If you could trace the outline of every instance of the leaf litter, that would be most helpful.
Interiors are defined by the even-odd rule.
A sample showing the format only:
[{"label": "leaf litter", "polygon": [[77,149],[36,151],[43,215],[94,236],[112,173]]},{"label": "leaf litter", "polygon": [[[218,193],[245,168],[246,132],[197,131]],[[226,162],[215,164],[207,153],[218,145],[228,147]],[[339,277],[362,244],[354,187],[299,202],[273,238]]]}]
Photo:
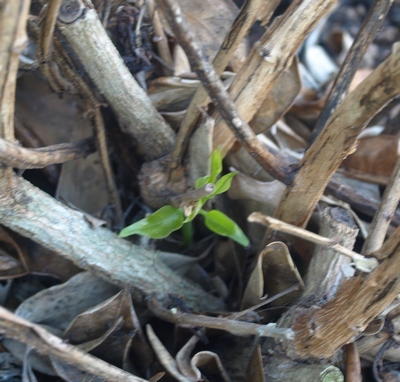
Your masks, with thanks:
[{"label": "leaf litter", "polygon": [[[123,290],[69,263],[61,257],[2,228],[0,232],[0,261],[3,281],[8,283],[1,301],[18,316],[37,324],[66,341],[121,369],[146,380],[219,381],[265,381],[261,348],[254,336],[240,342],[235,336],[218,330],[167,323],[153,316],[144,302],[132,301],[128,285]],[[281,298],[264,307],[252,309],[246,319],[258,324],[274,323],[291,302],[301,295],[302,289],[290,290],[294,285],[304,286],[302,279],[313,251],[312,245],[299,250],[291,238],[284,237],[286,244],[277,237],[258,254],[256,246],[263,244],[264,231],[245,221],[251,212],[258,211],[273,216],[285,186],[270,177],[243,148],[234,145],[224,163],[240,173],[233,179],[227,196],[221,195],[207,203],[205,218],[222,211],[238,224],[249,236],[252,247],[246,249],[226,239],[212,236],[199,219],[194,220],[194,245],[184,246],[181,233],[158,235],[167,239],[146,241],[135,236],[132,241],[163,251],[160,256],[172,268],[194,280],[212,293],[225,299],[231,313],[256,306],[268,297],[283,294]],[[283,73],[250,122],[250,126],[260,137],[260,141],[284,153],[292,160],[301,158],[310,143],[314,125],[325,102],[334,78],[369,6],[361,2],[342,2],[305,41],[298,55]],[[109,153],[125,213],[124,222],[116,221],[113,215],[102,164],[98,154],[50,169],[26,171],[23,176],[53,195],[106,222],[115,231],[142,218],[152,210],[148,195],[140,195],[137,164],[143,161],[133,148],[129,153],[136,159],[124,158],[117,148],[125,145],[126,136],[114,134],[111,126],[116,124],[115,117],[108,107],[102,107],[111,146]],[[121,35],[115,35],[115,24],[121,23],[121,12],[129,12],[130,24],[123,27],[135,34],[140,11],[148,2],[133,2],[136,8],[122,2],[94,1],[95,5],[114,40],[132,72],[145,88],[156,109],[163,115],[175,118],[174,126],[178,127],[200,82],[190,66],[190,61],[175,39],[161,11],[161,19],[173,57],[173,75],[165,76],[166,63],[153,57],[145,69],[137,54],[158,53],[150,38],[141,41],[143,52],[121,51]],[[39,70],[29,71],[23,69],[18,83],[16,100],[17,138],[26,145],[34,140],[23,140],[26,129],[41,146],[70,141],[92,135],[92,127],[87,115],[90,111],[79,96],[67,94],[58,95],[51,91]],[[396,100],[375,117],[371,125],[383,127],[377,135],[360,139],[357,150],[345,160],[340,170],[341,176],[351,178],[352,187],[367,193],[368,182],[374,184],[374,199],[381,199],[380,187],[386,186],[398,158],[398,128],[387,132],[398,116]],[[27,381],[50,380],[56,376],[68,381],[85,380],[103,380],[52,356],[45,356],[15,340],[5,339],[3,343],[4,351],[1,372],[10,381],[17,376]],[[200,38],[207,58],[213,60],[239,9],[233,1],[221,0],[217,2],[179,2],[192,27]],[[399,34],[399,24],[394,14],[400,8],[396,3],[381,32],[368,50],[356,76],[362,78],[377,66]],[[212,129],[198,128],[190,140],[188,160],[190,186],[195,187],[195,180],[210,173],[206,162],[212,152]],[[251,38],[268,28],[256,23],[233,57],[224,75],[227,89],[249,53]],[[181,296],[175,296],[169,310],[196,314]],[[371,219],[355,206],[347,204],[345,208],[356,214],[361,223],[368,225]],[[310,220],[310,230],[318,231],[323,201]],[[365,344],[365,358],[371,361],[378,351],[374,346]],[[17,290],[24,283],[31,287],[33,295],[26,297]],[[150,20],[142,25],[142,40],[145,32],[151,34]],[[387,352],[388,361],[399,362],[398,354]],[[162,196],[165,200],[187,188],[186,184],[176,192]],[[214,107],[210,104],[206,111],[213,116]],[[34,281],[40,285],[38,293],[34,292]],[[282,3],[275,16],[282,12],[286,1]],[[169,183],[167,176],[159,182]],[[149,177],[155,168],[148,168]],[[223,175],[230,171],[224,166]],[[38,4],[33,2],[32,13]]]}]

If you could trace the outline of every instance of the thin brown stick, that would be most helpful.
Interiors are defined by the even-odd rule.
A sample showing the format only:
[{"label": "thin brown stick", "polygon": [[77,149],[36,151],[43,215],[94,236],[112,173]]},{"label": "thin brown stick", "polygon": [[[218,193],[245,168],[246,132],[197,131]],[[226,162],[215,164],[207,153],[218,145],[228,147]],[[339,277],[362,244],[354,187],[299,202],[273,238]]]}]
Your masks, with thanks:
[{"label": "thin brown stick", "polygon": [[[30,4],[30,0],[5,0],[1,2],[0,11],[0,110],[0,138],[14,142],[14,119],[16,82],[19,60],[19,56],[23,49],[27,40],[25,29]],[[9,196],[13,186],[13,172],[12,168],[4,168],[0,170],[0,195],[5,196]]]},{"label": "thin brown stick", "polygon": [[301,286],[300,284],[297,284],[271,297],[264,300],[259,303],[239,312],[232,313],[229,317],[231,317],[235,319],[239,319],[239,317],[244,316],[248,313],[260,308],[294,291],[300,290]]},{"label": "thin brown stick", "polygon": [[345,59],[336,78],[323,109],[316,124],[314,136],[319,135],[329,118],[346,95],[352,80],[367,49],[375,36],[378,29],[384,20],[386,15],[389,10],[393,0],[376,0],[373,4],[356,37],[354,42]]},{"label": "thin brown stick", "polygon": [[[232,25],[213,62],[214,69],[218,76],[220,76],[230,60],[233,54],[251,26],[254,22],[261,5],[268,9],[269,13],[277,6],[276,2],[268,2],[266,3],[261,0],[247,0],[242,7],[238,15]],[[170,171],[172,171],[170,175],[173,181],[175,175],[179,177],[179,173],[178,169],[181,163],[183,155],[186,150],[192,132],[201,113],[201,107],[205,105],[209,99],[206,89],[201,85],[197,90],[187,110],[176,138],[176,142],[173,150],[170,155]]]},{"label": "thin brown stick", "polygon": [[68,161],[85,157],[95,151],[94,143],[92,138],[82,140],[72,143],[67,143],[51,145],[46,147],[35,149],[30,149],[24,148],[0,138],[0,162],[4,163],[11,167],[22,169],[27,169],[42,168],[54,164],[64,163]]},{"label": "thin brown stick", "polygon": [[[31,148],[35,149],[45,146],[45,144],[33,130],[28,128],[16,115],[14,120],[15,128],[15,134],[17,139],[21,144],[22,146]],[[59,181],[60,171],[57,165],[49,165],[42,169],[43,172],[51,183],[55,184]]]},{"label": "thin brown stick", "polygon": [[117,187],[111,167],[108,151],[106,137],[106,132],[102,115],[101,114],[100,107],[96,106],[93,110],[94,115],[93,117],[94,129],[96,137],[96,143],[98,150],[103,171],[107,186],[107,188],[111,203],[115,210],[115,219],[118,223],[122,221],[123,213]]},{"label": "thin brown stick", "polygon": [[[366,275],[361,273],[343,282],[334,297],[320,307],[314,307],[307,309],[294,310],[295,320],[292,326],[295,332],[295,351],[297,355],[309,359],[315,357],[319,359],[331,357],[337,350],[356,336],[379,314],[389,306],[397,296],[400,291],[400,229],[398,227],[378,252],[386,253],[386,257],[374,271]],[[380,257],[380,253],[374,252],[373,256]]]},{"label": "thin brown stick", "polygon": [[25,46],[27,39],[25,30],[30,1],[26,0],[6,0],[2,2],[0,9],[0,110],[0,137],[8,140],[14,142],[14,123],[13,125],[16,80],[19,60],[19,56]]},{"label": "thin brown stick", "polygon": [[[339,182],[336,178],[332,178],[329,182],[326,189],[326,193],[332,195],[338,199],[350,204],[353,208],[363,213],[372,218],[374,217],[379,207],[379,203],[378,201],[367,196],[355,189]],[[396,226],[400,225],[400,213],[396,212],[395,213],[392,219],[392,223]]]},{"label": "thin brown stick", "polygon": [[381,203],[375,215],[371,224],[368,236],[365,241],[364,245],[362,249],[362,254],[368,255],[373,252],[377,251],[382,245],[392,218],[396,210],[400,200],[400,158],[399,158],[393,171],[392,175],[383,195]]},{"label": "thin brown stick", "polygon": [[283,232],[306,240],[318,245],[328,247],[338,252],[343,255],[350,257],[354,262],[355,266],[365,272],[371,272],[378,266],[378,262],[375,257],[367,258],[339,244],[336,244],[334,240],[319,235],[306,230],[283,222],[277,219],[272,218],[257,212],[254,212],[248,218],[248,222],[256,222],[267,226],[273,230]]},{"label": "thin brown stick", "polygon": [[199,77],[214,103],[225,120],[234,133],[237,138],[246,148],[256,161],[268,172],[277,179],[286,184],[290,184],[291,182],[289,171],[283,167],[277,159],[261,145],[256,136],[249,126],[239,115],[235,105],[228,95],[222,82],[219,78],[211,64],[207,61],[202,52],[201,45],[184,16],[177,2],[173,0],[164,0],[159,3],[168,19],[180,44],[183,48],[190,59],[192,64],[192,68],[196,71]]},{"label": "thin brown stick", "polygon": [[400,44],[396,43],[393,47],[393,52],[386,60],[351,93],[345,99],[330,118],[324,129],[302,159],[299,165],[293,184],[285,190],[275,217],[293,225],[304,227],[329,181],[347,155],[353,152],[359,134],[370,120],[377,113],[390,101],[400,93]]},{"label": "thin brown stick", "polygon": [[157,9],[155,9],[155,5],[154,0],[144,0],[147,7],[147,11],[150,17],[154,31],[153,42],[156,44],[159,56],[166,63],[162,67],[163,74],[166,76],[172,75],[172,71],[168,68],[173,68],[173,61],[170,50],[168,45],[168,41],[163,28]]},{"label": "thin brown stick", "polygon": [[[275,21],[254,47],[230,87],[229,94],[236,104],[240,114],[246,122],[250,122],[281,75],[292,63],[294,57],[307,36],[319,21],[332,7],[337,0],[294,0],[283,16]],[[223,152],[227,152],[232,147],[236,140],[224,120],[218,120],[214,132],[214,147],[221,146]]]},{"label": "thin brown stick", "polygon": [[211,317],[203,315],[184,313],[177,310],[171,310],[164,308],[162,304],[155,297],[148,299],[148,306],[155,316],[166,321],[179,325],[187,325],[191,327],[203,327],[222,330],[238,336],[243,336],[254,335],[262,337],[268,337],[284,339],[291,339],[292,333],[291,329],[283,328],[277,328],[275,324],[262,325],[241,321],[233,320],[225,318]]},{"label": "thin brown stick", "polygon": [[362,382],[361,366],[360,357],[358,351],[357,346],[355,342],[351,342],[350,344],[345,345],[346,361],[346,382]]},{"label": "thin brown stick", "polygon": [[0,333],[5,337],[21,342],[41,354],[53,357],[62,362],[98,378],[102,380],[118,382],[120,381],[141,382],[147,381],[128,373],[97,358],[81,350],[77,347],[67,343],[61,338],[57,337],[38,325],[29,322],[0,307]]},{"label": "thin brown stick", "polygon": [[58,81],[60,76],[51,61],[53,46],[53,38],[54,30],[62,0],[56,0],[52,1],[48,1],[46,5],[46,12],[40,29],[37,53],[38,58],[43,75],[46,77],[53,90],[59,93],[64,90],[63,81]]}]

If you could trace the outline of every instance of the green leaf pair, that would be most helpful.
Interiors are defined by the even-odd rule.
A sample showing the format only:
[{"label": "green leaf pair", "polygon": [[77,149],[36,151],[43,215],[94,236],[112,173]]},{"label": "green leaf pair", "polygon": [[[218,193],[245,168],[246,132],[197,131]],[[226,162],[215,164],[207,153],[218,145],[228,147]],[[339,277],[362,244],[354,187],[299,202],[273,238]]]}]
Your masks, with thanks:
[{"label": "green leaf pair", "polygon": [[161,208],[152,214],[141,220],[123,229],[118,236],[125,237],[137,234],[154,239],[159,239],[167,237],[173,232],[181,228],[183,225],[185,218],[182,209],[167,205]]},{"label": "green leaf pair", "polygon": [[165,206],[143,219],[125,228],[120,232],[119,237],[125,237],[135,234],[137,234],[154,239],[159,239],[167,237],[173,232],[181,228],[184,224],[189,223],[199,214],[203,215],[205,219],[205,224],[208,229],[222,236],[226,236],[244,246],[249,246],[249,240],[237,224],[231,219],[223,213],[217,210],[207,211],[202,209],[203,205],[210,199],[217,195],[227,191],[231,187],[232,179],[238,172],[232,172],[223,176],[217,181],[218,176],[222,171],[222,157],[218,148],[213,153],[211,157],[211,174],[201,178],[197,179],[195,186],[196,189],[204,186],[209,183],[214,184],[214,191],[209,195],[198,200],[189,214],[185,216],[183,208],[179,208],[171,206]]}]

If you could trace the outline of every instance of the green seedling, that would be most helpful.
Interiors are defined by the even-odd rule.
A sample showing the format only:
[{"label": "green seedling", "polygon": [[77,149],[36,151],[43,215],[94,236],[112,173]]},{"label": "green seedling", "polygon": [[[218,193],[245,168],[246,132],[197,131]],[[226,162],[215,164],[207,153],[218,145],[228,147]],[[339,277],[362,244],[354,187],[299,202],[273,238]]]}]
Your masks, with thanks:
[{"label": "green seedling", "polygon": [[196,190],[209,184],[213,185],[213,192],[206,196],[187,205],[176,207],[169,205],[165,206],[143,219],[123,229],[118,236],[125,237],[136,234],[148,237],[154,239],[159,239],[167,237],[173,232],[184,227],[184,232],[188,232],[192,220],[199,214],[203,216],[206,227],[215,233],[219,235],[228,237],[246,247],[250,244],[247,237],[236,223],[222,212],[217,210],[206,211],[202,208],[207,201],[219,194],[226,192],[231,186],[232,179],[238,172],[232,172],[227,174],[218,179],[219,174],[222,172],[222,158],[219,149],[216,149],[211,156],[211,174],[201,178],[197,179],[195,186]]}]

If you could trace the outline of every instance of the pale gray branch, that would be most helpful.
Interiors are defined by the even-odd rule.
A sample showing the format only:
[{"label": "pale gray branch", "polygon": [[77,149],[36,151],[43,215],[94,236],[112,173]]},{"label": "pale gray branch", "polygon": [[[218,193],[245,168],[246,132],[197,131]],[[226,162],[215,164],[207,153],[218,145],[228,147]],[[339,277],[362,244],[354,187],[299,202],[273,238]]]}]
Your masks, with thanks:
[{"label": "pale gray branch", "polygon": [[59,22],[58,26],[60,31],[73,49],[90,78],[96,86],[98,90],[105,98],[115,113],[122,129],[134,138],[140,153],[150,160],[155,159],[167,154],[172,149],[175,139],[175,135],[173,131],[159,114],[144,91],[135,80],[123,62],[117,50],[108,36],[97,15],[96,11],[92,9],[86,9],[82,16],[70,24]]},{"label": "pale gray branch", "polygon": [[177,275],[161,261],[157,252],[144,249],[118,237],[108,229],[102,228],[92,229],[82,213],[68,208],[28,182],[21,178],[16,180],[13,198],[0,198],[0,222],[5,226],[31,239],[69,259],[82,268],[95,273],[99,276],[122,287],[130,285],[138,298],[152,294],[164,296],[170,293],[182,296],[188,305],[198,310],[219,310],[224,308],[222,301],[203,291],[200,287]]}]

